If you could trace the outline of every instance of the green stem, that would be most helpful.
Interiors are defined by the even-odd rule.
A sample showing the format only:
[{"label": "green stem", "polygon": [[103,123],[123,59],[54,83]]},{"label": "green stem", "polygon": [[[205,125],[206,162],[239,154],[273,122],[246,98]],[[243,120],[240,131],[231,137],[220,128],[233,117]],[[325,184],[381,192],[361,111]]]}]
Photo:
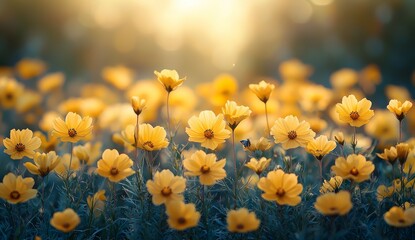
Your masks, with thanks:
[{"label": "green stem", "polygon": [[237,163],[236,155],[235,144],[235,133],[233,128],[232,131],[232,149],[233,155],[234,173],[234,178],[235,176],[233,189],[234,191],[234,209],[238,208],[237,207],[237,188],[238,180]]},{"label": "green stem", "polygon": [[170,118],[169,103],[170,92],[168,92],[167,95],[166,105],[167,117],[167,123],[168,129],[169,139],[171,143],[172,141],[172,135],[170,122]]},{"label": "green stem", "polygon": [[356,135],[356,127],[352,128],[355,130],[353,130],[352,143],[353,153],[356,154],[356,148],[357,144]]},{"label": "green stem", "polygon": [[398,144],[401,142],[402,138],[402,120],[399,120],[399,135]]},{"label": "green stem", "polygon": [[267,108],[267,104],[265,101],[265,113],[266,117],[267,129],[267,136],[270,137],[270,129],[268,115]]},{"label": "green stem", "polygon": [[70,144],[70,158],[67,174],[67,179],[69,179],[71,174],[71,168],[73,156],[73,151],[74,145],[71,141]]}]

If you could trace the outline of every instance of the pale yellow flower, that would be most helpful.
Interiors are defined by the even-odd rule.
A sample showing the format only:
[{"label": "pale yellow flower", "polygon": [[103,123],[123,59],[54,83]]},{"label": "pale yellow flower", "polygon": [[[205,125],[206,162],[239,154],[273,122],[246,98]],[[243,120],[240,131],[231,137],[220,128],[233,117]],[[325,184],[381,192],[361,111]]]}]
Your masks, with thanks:
[{"label": "pale yellow flower", "polygon": [[396,145],[398,159],[401,165],[403,165],[406,161],[410,150],[409,148],[409,144],[405,143],[400,143]]},{"label": "pale yellow flower", "polygon": [[390,149],[385,148],[383,153],[379,154],[378,152],[377,155],[378,157],[389,162],[389,163],[394,164],[396,161],[398,157],[397,153],[397,149],[396,148],[392,146]]},{"label": "pale yellow flower", "polygon": [[185,190],[186,186],[186,179],[180,176],[174,176],[170,170],[163,170],[160,172],[156,172],[154,176],[153,180],[147,180],[146,186],[149,192],[152,196],[152,201],[154,205],[159,205],[164,204],[171,201],[183,201],[183,195],[182,195]]},{"label": "pale yellow flower", "polygon": [[101,176],[106,178],[112,182],[118,182],[130,176],[136,172],[132,169],[133,161],[125,154],[119,154],[117,150],[113,149],[107,149],[102,153],[102,158],[97,163],[97,173]]},{"label": "pale yellow flower", "polygon": [[309,76],[312,72],[313,70],[310,66],[305,64],[299,60],[297,59],[291,59],[285,61],[280,64],[278,68],[281,76],[284,81],[289,82],[302,82],[306,81]]},{"label": "pale yellow flower", "polygon": [[170,228],[181,231],[189,228],[197,226],[200,218],[200,213],[196,209],[195,205],[191,203],[187,204],[181,201],[172,201],[166,204],[166,213],[168,217],[167,221]]},{"label": "pale yellow flower", "polygon": [[72,156],[72,162],[71,159],[71,155],[69,154],[64,154],[61,158],[58,165],[56,166],[54,170],[57,175],[61,178],[66,179],[64,178],[68,178],[68,173],[69,173],[71,177],[76,177],[76,170],[77,172],[80,168],[80,163],[79,159],[75,156]]},{"label": "pale yellow flower", "polygon": [[356,71],[352,69],[344,68],[333,73],[330,78],[331,85],[336,89],[348,89],[354,86],[358,81],[358,75]]},{"label": "pale yellow flower", "polygon": [[25,157],[31,158],[35,155],[35,151],[41,146],[41,141],[38,137],[34,136],[32,131],[28,129],[19,130],[13,129],[10,132],[10,138],[6,138],[2,141],[6,149],[4,151],[5,153],[10,155],[11,159],[16,160],[21,159]]},{"label": "pale yellow flower", "polygon": [[335,138],[336,142],[343,146],[344,144],[345,139],[344,136],[343,132],[339,132],[341,131],[337,132],[336,133],[334,136],[334,140]]},{"label": "pale yellow flower", "polygon": [[55,228],[60,231],[65,232],[65,233],[70,232],[76,228],[79,224],[81,222],[80,218],[76,212],[72,209],[68,208],[61,212],[55,212],[53,215],[52,219],[50,220],[50,224]]},{"label": "pale yellow flower", "polygon": [[170,92],[174,90],[182,84],[186,78],[186,77],[180,79],[179,75],[176,70],[163,69],[161,72],[154,71],[154,73],[157,77],[158,81],[163,85],[167,92]]},{"label": "pale yellow flower", "polygon": [[92,118],[88,117],[81,118],[81,116],[75,113],[70,112],[66,115],[65,122],[60,118],[55,119],[53,123],[53,135],[57,136],[63,142],[70,142],[74,143],[85,139],[91,135],[92,129]]},{"label": "pale yellow flower", "polygon": [[139,116],[144,109],[146,105],[146,99],[141,98],[137,96],[133,96],[132,98],[131,96],[131,101],[132,107],[134,111]]},{"label": "pale yellow flower", "polygon": [[284,149],[289,149],[299,147],[305,147],[308,143],[308,142],[312,140],[315,134],[310,128],[310,124],[304,121],[299,122],[298,118],[291,115],[284,118],[280,118],[275,121],[274,125],[271,129],[271,134],[274,137],[275,143],[281,143]]},{"label": "pale yellow flower", "polygon": [[227,225],[228,231],[233,232],[241,233],[245,233],[257,230],[258,229],[260,225],[260,221],[256,216],[255,212],[249,212],[249,210],[245,208],[239,208],[241,209],[234,210],[230,210],[227,214]]},{"label": "pale yellow flower", "polygon": [[17,100],[16,105],[16,111],[20,113],[25,113],[40,106],[40,105],[42,101],[42,96],[38,93],[34,91],[29,90],[25,90]]},{"label": "pale yellow flower", "polygon": [[351,200],[351,196],[349,192],[344,190],[337,193],[330,192],[322,195],[317,198],[315,203],[314,205],[317,211],[324,215],[329,215],[327,216],[336,215],[345,215],[352,209],[353,205]]},{"label": "pale yellow flower", "polygon": [[222,109],[222,112],[226,121],[227,121],[230,128],[234,129],[238,126],[240,122],[249,117],[252,111],[247,107],[245,106],[240,106],[236,104],[236,102],[228,100],[225,105]]},{"label": "pale yellow flower", "polygon": [[412,107],[412,103],[410,101],[406,101],[403,103],[395,99],[391,100],[390,99],[389,105],[388,103],[387,109],[391,112],[395,114],[396,118],[400,121],[405,118],[405,117],[408,112]]},{"label": "pale yellow flower", "polygon": [[90,211],[95,217],[98,217],[104,210],[106,198],[105,194],[105,190],[101,190],[97,192],[92,196],[88,196],[87,199],[87,204]]},{"label": "pale yellow flower", "polygon": [[325,120],[320,118],[321,117],[314,117],[305,119],[310,125],[310,129],[313,131],[318,134],[319,133],[327,129],[328,124]]},{"label": "pale yellow flower", "polygon": [[385,110],[377,110],[375,115],[371,120],[364,128],[367,133],[374,138],[378,139],[382,144],[389,141],[393,141],[398,138],[399,128],[399,123],[392,114]]},{"label": "pale yellow flower", "polygon": [[105,103],[101,100],[96,98],[82,98],[80,102],[79,111],[81,115],[90,117],[95,118],[99,117],[106,107]]},{"label": "pale yellow flower", "polygon": [[306,150],[316,158],[319,160],[322,160],[324,156],[328,154],[336,148],[336,144],[334,141],[328,140],[327,136],[323,135],[311,140],[307,145]]},{"label": "pale yellow flower", "polygon": [[252,140],[248,139],[246,140],[242,140],[241,142],[242,144],[242,141],[246,141],[246,144],[243,144],[244,150],[248,150],[252,152],[259,151],[265,151],[271,148],[271,143],[267,138],[261,137],[262,138]]},{"label": "pale yellow flower", "polygon": [[90,166],[94,164],[96,161],[101,155],[101,151],[102,143],[98,142],[94,144],[93,144],[89,142],[82,145],[75,146],[73,150],[73,154],[81,161]]},{"label": "pale yellow flower", "polygon": [[[154,127],[149,124],[139,124],[139,134],[137,147],[147,151],[155,151],[165,148],[170,144],[166,138],[166,132],[164,128],[159,126]],[[123,139],[131,145],[135,146],[136,127],[133,125],[129,125],[122,133]]]},{"label": "pale yellow flower", "polygon": [[38,131],[36,131],[35,133],[34,131],[34,136],[38,137],[41,141],[40,150],[45,153],[47,153],[55,150],[58,143],[58,139],[54,136],[51,135],[51,131],[50,133],[49,131],[46,137],[42,132]]},{"label": "pale yellow flower", "polygon": [[102,76],[104,80],[112,85],[118,89],[123,90],[127,89],[130,85],[132,83],[133,77],[133,71],[130,69],[124,66],[116,66],[114,67],[107,67],[102,70]]},{"label": "pale yellow flower", "polygon": [[258,160],[255,158],[251,158],[249,162],[244,165],[249,168],[253,171],[258,175],[260,175],[269,165],[271,161],[270,157],[269,159],[263,157]]},{"label": "pale yellow flower", "polygon": [[249,84],[249,87],[251,90],[262,102],[267,103],[267,102],[269,99],[273,90],[274,90],[275,86],[274,84],[271,84],[264,81],[262,81],[258,83],[260,84]]},{"label": "pale yellow flower", "polygon": [[56,118],[61,117],[62,116],[58,113],[53,111],[49,111],[42,115],[42,117],[39,122],[39,128],[44,131],[47,132],[49,132],[53,130],[53,123]]},{"label": "pale yellow flower", "polygon": [[37,193],[37,190],[33,189],[34,183],[34,179],[30,177],[24,178],[21,176],[17,176],[12,173],[9,173],[3,177],[3,181],[0,185],[0,198],[1,198],[12,204],[15,204],[28,201],[29,200],[36,197]]},{"label": "pale yellow flower", "polygon": [[59,164],[60,158],[54,151],[51,151],[46,154],[44,153],[39,153],[37,152],[34,156],[33,161],[34,159],[34,164],[30,162],[25,162],[24,165],[28,170],[30,173],[44,177],[48,175],[50,173],[49,172],[53,171],[58,164]]},{"label": "pale yellow flower", "polygon": [[334,192],[338,192],[339,189],[342,184],[343,180],[343,178],[339,176],[333,176],[335,177],[331,177],[329,181],[325,180],[324,180],[323,184],[320,189],[320,193],[325,194],[323,193]]},{"label": "pale yellow flower", "polygon": [[55,73],[51,73],[45,76],[37,82],[37,87],[41,93],[48,93],[56,90],[63,86],[63,85],[65,81],[65,77],[63,73],[59,72]]},{"label": "pale yellow flower", "polygon": [[350,179],[357,182],[362,182],[369,179],[372,172],[374,171],[375,167],[371,161],[367,161],[363,155],[350,154],[346,160],[343,156],[336,159],[335,164],[331,169],[337,175],[345,179]]},{"label": "pale yellow flower", "polygon": [[392,226],[397,227],[407,227],[412,226],[415,222],[415,207],[410,207],[406,209],[397,206],[393,206],[389,211],[384,214],[384,219],[386,223]]},{"label": "pale yellow flower", "polygon": [[203,151],[199,150],[194,153],[191,157],[183,160],[183,165],[186,170],[185,175],[188,176],[199,176],[199,180],[201,184],[209,186],[214,184],[218,181],[224,179],[226,176],[226,171],[223,169],[226,163],[226,159],[222,159],[218,161],[215,154],[207,154]]},{"label": "pale yellow flower", "polygon": [[16,65],[16,70],[20,77],[26,80],[41,75],[46,69],[46,65],[43,61],[36,59],[24,58],[19,61]]},{"label": "pale yellow flower", "polygon": [[302,109],[308,112],[320,111],[324,111],[330,103],[332,98],[332,92],[328,89],[323,86],[319,85],[310,85],[302,89],[301,94],[301,98],[300,102]]},{"label": "pale yellow flower", "polygon": [[354,95],[349,95],[348,97],[344,96],[342,99],[342,104],[338,103],[336,106],[336,111],[339,115],[340,120],[352,126],[356,127],[360,127],[368,123],[370,119],[374,116],[374,111],[370,109],[372,104],[371,102],[365,98],[359,101],[358,101]]}]

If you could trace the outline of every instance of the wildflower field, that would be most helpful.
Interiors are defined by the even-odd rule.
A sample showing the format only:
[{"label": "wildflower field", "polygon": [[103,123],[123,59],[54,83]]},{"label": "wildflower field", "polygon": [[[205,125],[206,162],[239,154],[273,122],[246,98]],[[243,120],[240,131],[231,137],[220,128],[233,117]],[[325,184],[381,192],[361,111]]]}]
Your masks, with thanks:
[{"label": "wildflower field", "polygon": [[[313,72],[320,67],[294,57],[275,63],[278,75],[244,76],[247,81],[240,81],[232,71],[223,71],[208,81],[202,82],[194,78],[206,79],[168,65],[141,72],[120,63],[100,68],[98,81],[79,81],[69,72],[56,70],[56,63],[32,57],[21,56],[14,64],[0,67],[0,219],[0,239],[307,239],[415,239],[415,113],[412,97],[415,81],[405,80],[405,84],[383,84],[383,69],[370,62],[359,68],[339,67],[321,81],[313,81]],[[332,1],[312,0],[317,5],[329,5]]]}]

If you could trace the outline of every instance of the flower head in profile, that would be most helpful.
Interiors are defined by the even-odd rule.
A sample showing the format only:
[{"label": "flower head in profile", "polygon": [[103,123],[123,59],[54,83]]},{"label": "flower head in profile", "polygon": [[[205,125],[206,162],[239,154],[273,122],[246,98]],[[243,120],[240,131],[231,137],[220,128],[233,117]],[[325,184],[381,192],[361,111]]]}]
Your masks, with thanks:
[{"label": "flower head in profile", "polygon": [[90,166],[94,164],[101,155],[101,151],[102,143],[100,142],[93,143],[89,142],[82,145],[78,145],[73,148],[73,154],[82,162]]},{"label": "flower head in profile", "polygon": [[340,131],[338,132],[334,135],[334,139],[335,139],[337,143],[343,146],[344,144],[345,139],[344,136],[343,132]]},{"label": "flower head in profile", "polygon": [[337,175],[345,179],[350,179],[357,182],[362,182],[369,179],[372,172],[374,171],[375,167],[371,161],[367,161],[363,155],[350,154],[346,160],[343,156],[336,159],[335,164],[331,169]]},{"label": "flower head in profile", "polygon": [[36,197],[37,193],[37,189],[33,189],[34,183],[34,179],[30,177],[24,178],[21,176],[17,176],[12,173],[9,173],[3,177],[3,181],[0,185],[0,198],[1,198],[12,204],[15,204],[25,202],[31,199]]},{"label": "flower head in profile", "polygon": [[309,141],[311,141],[316,134],[310,129],[310,124],[304,121],[300,122],[297,117],[290,115],[284,118],[280,118],[275,121],[274,125],[271,129],[271,134],[274,137],[275,143],[281,143],[284,149],[289,149],[299,147],[306,147]]},{"label": "flower head in profile", "polygon": [[246,164],[244,165],[253,171],[258,175],[260,175],[269,165],[271,161],[270,157],[269,159],[263,157],[258,160],[255,158],[251,158],[249,162]]},{"label": "flower head in profile", "polygon": [[146,184],[147,188],[149,192],[152,196],[152,201],[154,205],[159,205],[164,204],[171,201],[183,201],[183,195],[182,195],[185,190],[186,186],[186,179],[182,177],[178,176],[174,176],[170,170],[163,170],[160,172],[156,172],[154,176],[153,180],[148,180]]},{"label": "flower head in profile", "polygon": [[131,99],[132,107],[137,116],[138,115],[142,114],[141,113],[144,109],[146,105],[146,99],[142,98],[141,98],[138,96],[132,96]]},{"label": "flower head in profile", "polygon": [[405,117],[408,112],[412,107],[412,103],[410,101],[406,101],[403,103],[395,99],[391,100],[390,99],[389,105],[388,103],[387,109],[391,112],[395,114],[396,118],[400,121],[402,121]]},{"label": "flower head in profile", "polygon": [[101,190],[97,192],[92,196],[88,196],[87,199],[87,204],[90,211],[95,216],[97,216],[101,214],[101,212],[103,212],[105,205],[106,198],[105,194],[105,190]]},{"label": "flower head in profile", "polygon": [[[377,200],[380,201],[381,201],[392,196],[395,192],[399,192],[401,189],[401,180],[399,179],[395,179],[392,184],[392,186],[379,185],[376,191]],[[404,179],[404,185],[407,186],[407,179]]]},{"label": "flower head in profile", "polygon": [[217,158],[215,154],[207,154],[203,151],[199,150],[192,154],[190,158],[188,158],[183,161],[183,165],[186,170],[185,175],[188,176],[199,176],[199,180],[201,184],[209,186],[214,185],[217,181],[221,180],[226,177],[226,171],[223,169],[226,163],[226,159],[224,159],[217,161]]},{"label": "flower head in profile", "polygon": [[260,221],[256,216],[255,212],[249,212],[249,210],[245,208],[239,208],[241,209],[234,210],[230,210],[227,214],[227,225],[228,231],[233,232],[241,233],[245,233],[257,230],[258,229],[260,225]]},{"label": "flower head in profile", "polygon": [[254,94],[263,102],[266,103],[270,97],[271,94],[275,87],[275,85],[273,84],[268,83],[264,81],[262,81],[258,84],[249,84],[249,87]]},{"label": "flower head in profile", "polygon": [[322,160],[324,156],[328,154],[336,148],[336,144],[334,141],[328,140],[327,136],[323,135],[320,136],[310,141],[307,145],[307,152],[308,152],[313,155],[316,159],[321,160]]},{"label": "flower head in profile", "polygon": [[30,162],[25,162],[24,165],[28,170],[31,173],[43,177],[48,176],[49,172],[53,171],[58,164],[59,164],[60,158],[61,157],[57,156],[55,151],[51,151],[46,154],[44,153],[36,153],[33,159],[34,160],[34,164]]},{"label": "flower head in profile", "polygon": [[64,178],[62,179],[68,178],[68,174],[70,174],[71,177],[75,177],[76,175],[76,171],[78,171],[80,167],[80,163],[79,159],[75,156],[72,156],[72,160],[71,158],[71,154],[65,154],[63,155],[62,155],[61,159],[58,164],[55,168],[54,170],[59,177]]},{"label": "flower head in profile", "polygon": [[195,205],[191,203],[187,204],[181,201],[172,201],[166,204],[166,213],[168,217],[167,221],[170,228],[175,229],[180,231],[197,226],[200,218],[200,213],[196,209]]},{"label": "flower head in profile", "polygon": [[299,196],[303,189],[302,184],[299,184],[296,174],[288,174],[283,171],[279,169],[269,172],[266,177],[261,177],[257,185],[260,190],[264,191],[262,198],[269,201],[274,201],[280,205],[285,205],[294,206],[298,205],[301,201],[301,197]]},{"label": "flower head in profile", "polygon": [[387,224],[394,227],[407,227],[412,226],[415,222],[415,207],[404,208],[396,206],[393,206],[389,211],[384,214],[384,219]]},{"label": "flower head in profile", "polygon": [[214,150],[218,147],[219,144],[224,143],[226,139],[230,137],[230,131],[226,129],[226,123],[222,114],[216,115],[211,111],[206,110],[201,112],[198,117],[194,116],[191,117],[188,122],[190,128],[186,128],[186,132],[189,137],[189,141],[193,142],[197,142],[201,143],[201,146]]},{"label": "flower head in profile", "polygon": [[353,206],[350,193],[347,191],[342,190],[337,193],[330,192],[322,195],[318,197],[314,205],[317,211],[324,215],[332,216],[333,215],[345,215],[351,210]]},{"label": "flower head in profile", "polygon": [[408,157],[410,149],[409,148],[409,144],[405,143],[400,143],[396,145],[398,159],[401,165],[404,165]]},{"label": "flower head in profile", "polygon": [[170,92],[174,90],[182,84],[186,78],[179,78],[179,75],[176,70],[172,70],[164,69],[160,72],[154,71],[154,73],[157,77],[158,81],[163,85],[167,92]]},{"label": "flower head in profile", "polygon": [[11,159],[17,160],[26,157],[31,158],[35,155],[35,151],[41,146],[41,141],[39,137],[33,136],[33,132],[28,129],[19,130],[13,129],[10,132],[10,138],[3,139],[3,143],[5,147],[4,152],[10,155]]},{"label": "flower head in profile", "polygon": [[69,112],[66,116],[65,121],[60,118],[55,119],[53,123],[53,129],[52,134],[60,138],[62,142],[70,142],[75,143],[86,138],[90,136],[92,131],[92,117],[85,117],[81,118],[81,116],[73,112]]},{"label": "flower head in profile", "polygon": [[374,111],[370,109],[372,104],[373,103],[365,98],[359,101],[358,101],[354,95],[351,95],[342,97],[342,103],[338,103],[336,106],[336,111],[339,115],[340,120],[354,127],[360,127],[368,123],[370,119],[374,116]]},{"label": "flower head in profile", "polygon": [[389,148],[390,149],[385,148],[383,153],[379,154],[378,152],[377,155],[377,156],[382,159],[389,162],[389,163],[394,164],[398,158],[397,151],[397,149],[393,146]]},{"label": "flower head in profile", "polygon": [[56,229],[65,233],[70,232],[76,228],[79,224],[81,220],[77,213],[72,209],[68,208],[61,212],[55,212],[53,215],[52,219],[50,220],[50,224]]},{"label": "flower head in profile", "polygon": [[112,182],[118,182],[126,178],[135,173],[136,172],[132,169],[133,161],[125,154],[119,154],[116,148],[112,150],[108,149],[103,152],[102,157],[97,163],[97,173],[101,176],[107,178]]},{"label": "flower head in profile", "polygon": [[323,184],[320,189],[320,193],[325,194],[323,193],[334,192],[338,192],[343,181],[343,178],[339,176],[333,176],[335,177],[331,177],[329,181],[325,180],[324,180]]},{"label": "flower head in profile", "polygon": [[259,151],[265,151],[271,148],[271,143],[267,138],[261,137],[262,138],[251,140],[249,139],[245,140],[241,140],[241,142],[243,145],[244,150],[248,150],[252,152]]},{"label": "flower head in profile", "polygon": [[249,117],[252,111],[248,107],[244,106],[238,106],[235,101],[230,101],[228,100],[225,105],[222,109],[222,112],[226,121],[227,121],[230,128],[234,130],[239,124],[240,122]]}]

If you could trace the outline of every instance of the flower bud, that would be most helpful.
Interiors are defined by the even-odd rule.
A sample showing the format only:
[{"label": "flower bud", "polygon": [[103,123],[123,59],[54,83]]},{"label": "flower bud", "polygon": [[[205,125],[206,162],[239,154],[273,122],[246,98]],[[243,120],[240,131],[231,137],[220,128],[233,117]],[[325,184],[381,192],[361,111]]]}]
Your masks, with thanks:
[{"label": "flower bud", "polygon": [[145,99],[141,99],[137,96],[133,96],[131,99],[132,106],[134,111],[137,115],[140,115],[143,110],[144,109],[146,105],[146,101]]},{"label": "flower bud", "polygon": [[396,145],[397,152],[398,158],[400,162],[401,165],[403,165],[406,161],[409,151],[409,145],[406,143],[400,143]]}]

